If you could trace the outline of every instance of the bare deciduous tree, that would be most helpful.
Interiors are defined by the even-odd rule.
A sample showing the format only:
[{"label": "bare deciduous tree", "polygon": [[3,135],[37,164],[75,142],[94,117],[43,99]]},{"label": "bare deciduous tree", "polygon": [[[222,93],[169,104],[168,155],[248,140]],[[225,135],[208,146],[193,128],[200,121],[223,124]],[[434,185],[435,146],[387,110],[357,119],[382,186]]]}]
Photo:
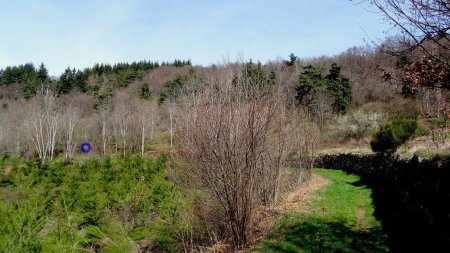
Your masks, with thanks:
[{"label": "bare deciduous tree", "polygon": [[109,140],[111,131],[109,127],[108,121],[110,112],[106,109],[102,109],[99,113],[100,126],[101,134],[102,152],[103,156],[106,156],[107,149],[107,145]]},{"label": "bare deciduous tree", "polygon": [[43,87],[37,92],[37,96],[29,111],[30,113],[27,118],[26,127],[29,135],[33,142],[39,157],[44,160],[46,159],[53,160],[57,132],[58,133],[59,128],[60,114],[56,99],[56,95],[47,87]]},{"label": "bare deciduous tree", "polygon": [[149,126],[150,124],[150,140],[153,140],[153,136],[154,126],[156,118],[156,104],[153,102],[148,101],[144,100],[139,100],[137,106],[138,120],[140,124],[141,140],[141,154],[143,157],[145,147],[147,132]]},{"label": "bare deciduous tree", "polygon": [[132,111],[130,103],[130,98],[127,94],[123,93],[117,93],[114,103],[115,108],[114,109],[114,117],[118,132],[122,140],[123,157],[126,155],[126,150],[127,144],[128,132],[131,122],[131,113]]},{"label": "bare deciduous tree", "polygon": [[66,139],[65,143],[66,148],[65,157],[67,159],[71,159],[73,156],[75,150],[74,135],[74,131],[80,115],[79,109],[70,104],[68,105],[67,105],[64,117],[65,119],[65,123]]},{"label": "bare deciduous tree", "polygon": [[166,111],[168,119],[167,127],[168,133],[169,131],[170,143],[170,147],[173,147],[173,140],[174,138],[177,125],[177,102],[172,99],[168,99],[163,105]]},{"label": "bare deciduous tree", "polygon": [[412,51],[418,48],[428,56],[450,67],[449,59],[450,55],[450,38],[449,34],[450,28],[450,3],[446,0],[406,0],[402,1],[394,0],[369,0],[369,2],[377,8],[388,21],[392,22],[395,27],[405,36],[405,40],[400,44],[401,48],[395,48],[390,51],[397,54],[401,54]]},{"label": "bare deciduous tree", "polygon": [[247,243],[255,208],[260,205],[272,206],[277,200],[277,195],[279,187],[280,171],[288,154],[289,138],[293,130],[288,129],[285,125],[292,125],[285,103],[286,99],[276,86],[271,92],[249,82],[242,74],[243,64],[222,66],[206,74],[209,86],[203,90],[194,92],[182,98],[180,115],[181,119],[179,136],[182,143],[181,152],[192,166],[192,170],[205,187],[209,189],[216,203],[220,208],[227,234],[232,240],[235,248],[241,248]]}]

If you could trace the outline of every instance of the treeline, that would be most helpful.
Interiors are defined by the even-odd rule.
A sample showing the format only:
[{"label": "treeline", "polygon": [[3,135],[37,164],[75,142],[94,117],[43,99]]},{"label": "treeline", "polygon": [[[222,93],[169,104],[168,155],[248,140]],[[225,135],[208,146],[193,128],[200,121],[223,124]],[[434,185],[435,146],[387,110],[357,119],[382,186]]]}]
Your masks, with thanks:
[{"label": "treeline", "polygon": [[4,69],[0,69],[0,84],[3,85],[20,84],[22,87],[22,91],[23,97],[28,98],[35,94],[35,89],[39,83],[43,83],[50,80],[48,75],[48,71],[44,64],[41,64],[38,69],[31,63],[27,63],[27,64],[15,66],[9,66]]},{"label": "treeline", "polygon": [[[123,154],[131,152],[145,153],[149,140],[153,139],[154,129],[167,133],[172,141],[176,136],[176,119],[180,117],[179,99],[187,94],[195,94],[218,85],[216,80],[211,80],[211,76],[228,81],[235,87],[234,92],[243,92],[250,87],[259,88],[261,97],[271,94],[276,90],[286,98],[282,102],[290,107],[302,109],[309,119],[325,130],[348,112],[360,107],[359,103],[368,104],[378,101],[387,101],[386,96],[392,96],[392,90],[384,89],[384,93],[373,94],[369,97],[365,95],[379,76],[373,74],[372,65],[368,65],[365,71],[351,71],[352,67],[364,65],[361,60],[369,62],[377,57],[373,51],[360,49],[357,53],[349,51],[335,57],[302,60],[292,54],[289,61],[270,62],[265,64],[251,61],[231,63],[206,67],[190,67],[190,61],[176,61],[168,67],[163,68],[157,63],[144,61],[127,64],[97,64],[83,71],[68,68],[57,80],[51,80],[43,63],[37,70],[31,63],[16,67],[9,67],[2,72],[2,83],[10,83],[0,87],[5,90],[14,83],[28,82],[30,95],[29,100],[21,100],[14,97],[3,97],[0,119],[4,127],[1,132],[0,144],[2,153],[46,157],[51,157],[56,153],[63,153],[72,158],[75,143],[92,138],[98,154]],[[51,123],[53,119],[59,122],[55,127],[56,135],[52,140],[38,145],[32,141],[42,137],[39,132],[30,133],[33,123],[37,124],[40,119]],[[372,122],[362,122],[358,137],[377,126],[382,117],[368,117]],[[70,118],[78,125],[83,125],[83,129],[66,129]],[[228,71],[233,73],[228,79],[220,74]],[[340,124],[346,128],[353,127],[349,124]],[[41,149],[46,151],[38,155],[39,145]],[[184,64],[188,64],[187,68],[178,68]],[[41,117],[28,117],[29,113]],[[372,73],[371,79],[367,78],[367,73]],[[45,135],[50,129],[40,131]]]},{"label": "treeline", "polygon": [[[206,80],[205,71],[194,71],[194,69],[190,69],[187,73],[179,74],[173,79],[165,82],[159,95],[159,104],[163,103],[167,99],[175,99],[181,95],[188,88],[191,93],[192,89],[201,90],[209,85],[204,81]],[[266,93],[273,89],[277,81],[277,76],[275,68],[270,66],[264,65],[259,62],[255,63],[251,59],[246,63],[240,63],[242,69],[238,76],[233,77],[233,82],[236,86],[239,77],[245,78],[248,85],[261,88]],[[211,68],[212,71],[216,70],[219,66],[213,65]]]},{"label": "treeline", "polygon": [[43,84],[50,85],[57,94],[66,94],[73,90],[84,93],[89,92],[94,93],[100,89],[101,84],[109,83],[112,87],[125,87],[136,80],[140,80],[147,71],[155,69],[161,66],[172,66],[176,67],[191,66],[191,60],[179,60],[177,59],[172,62],[165,62],[159,63],[145,60],[131,63],[101,64],[96,64],[92,67],[81,70],[68,67],[57,79],[49,77],[47,68],[43,63],[37,68],[31,63],[15,66],[8,66],[0,70],[0,85],[8,86],[16,84],[20,86],[20,96],[28,99],[35,95],[37,88]]},{"label": "treeline", "polygon": [[[31,64],[5,68],[1,74],[0,96],[2,108],[0,119],[22,120],[28,107],[39,102],[29,100],[37,94],[42,97],[48,89],[56,98],[54,103],[60,116],[65,110],[66,106],[76,99],[84,100],[81,117],[93,121],[99,113],[112,114],[120,114],[117,110],[122,107],[129,111],[128,120],[132,121],[126,130],[140,132],[138,120],[144,117],[134,113],[140,103],[155,107],[163,119],[169,115],[167,105],[173,103],[177,105],[179,98],[188,93],[197,93],[206,88],[211,88],[212,82],[206,82],[212,74],[224,78],[217,73],[233,68],[233,75],[229,81],[235,86],[244,85],[261,89],[262,95],[269,94],[275,89],[281,89],[286,102],[290,106],[300,108],[305,111],[312,122],[317,123],[329,138],[362,138],[375,129],[384,121],[397,117],[410,117],[420,112],[415,100],[402,98],[401,89],[382,82],[381,74],[387,70],[396,69],[397,59],[388,57],[384,54],[372,48],[352,48],[337,56],[308,59],[300,59],[292,53],[287,60],[264,63],[250,61],[231,63],[206,67],[192,67],[190,61],[177,60],[166,67],[154,62],[146,61],[111,65],[107,64],[97,64],[82,71],[68,68],[57,80],[52,80],[48,75],[46,67],[42,64],[38,69]],[[119,120],[110,118],[105,126],[112,127],[114,134],[108,132],[108,140],[114,139],[116,153],[120,146],[127,150],[142,151],[139,140],[131,140],[128,133],[121,135],[119,129]],[[5,153],[33,155],[33,145],[15,145],[13,139],[18,134],[5,134],[5,139],[1,140]],[[425,99],[429,110],[438,111],[448,94],[443,93],[434,101],[429,94],[436,91],[424,90],[416,100]],[[13,96],[1,96],[15,85],[21,87],[21,91],[28,100],[23,101]],[[21,131],[22,142],[29,140],[24,127]],[[111,153],[111,147],[107,144],[100,153]],[[166,125],[160,127],[168,133],[173,130]],[[238,87],[237,91],[245,90],[247,87]],[[4,126],[3,132],[7,133],[9,128]],[[95,143],[106,143],[102,139]],[[169,133],[172,139],[176,134]],[[88,126],[93,127],[94,125],[91,121]],[[18,130],[11,126],[12,131]],[[63,143],[62,135],[59,140]],[[98,133],[98,129],[91,131]],[[169,121],[165,119],[164,125]]]}]

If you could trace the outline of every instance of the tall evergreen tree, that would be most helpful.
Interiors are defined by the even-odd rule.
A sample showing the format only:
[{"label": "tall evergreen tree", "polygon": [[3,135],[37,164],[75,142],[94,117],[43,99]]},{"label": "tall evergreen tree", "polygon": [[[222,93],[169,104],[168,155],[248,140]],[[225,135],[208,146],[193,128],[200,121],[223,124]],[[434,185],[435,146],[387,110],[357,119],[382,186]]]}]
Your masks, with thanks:
[{"label": "tall evergreen tree", "polygon": [[352,90],[350,82],[348,78],[344,77],[341,73],[341,67],[334,63],[330,67],[329,74],[325,78],[328,92],[334,100],[332,104],[333,110],[336,113],[341,114],[346,112],[351,103],[352,99]]},{"label": "tall evergreen tree", "polygon": [[311,65],[308,65],[303,68],[303,72],[300,74],[297,87],[296,88],[296,98],[299,103],[307,106],[310,111],[314,111],[317,106],[319,98],[319,90],[323,87],[324,83],[323,77],[322,70]]},{"label": "tall evergreen tree", "polygon": [[295,63],[298,59],[297,55],[296,57],[292,52],[289,56],[289,61],[285,61],[285,64],[288,66],[294,66]]},{"label": "tall evergreen tree", "polygon": [[60,77],[59,81],[57,85],[57,93],[60,94],[66,94],[70,92],[72,90],[75,78],[75,69],[71,70],[69,66]]},{"label": "tall evergreen tree", "polygon": [[22,76],[20,79],[20,83],[24,84],[23,85],[23,94],[26,99],[30,98],[36,94],[36,88],[38,84],[44,82],[40,80],[39,75],[39,71],[36,71],[36,70],[33,64],[29,63],[24,65]]},{"label": "tall evergreen tree", "polygon": [[88,75],[85,73],[79,70],[78,70],[75,75],[74,78],[74,82],[72,86],[75,86],[79,91],[83,92],[83,93],[87,91],[87,81]]},{"label": "tall evergreen tree", "polygon": [[48,72],[44,64],[42,62],[37,72],[37,76],[41,83],[42,83],[47,80],[49,76],[48,77]]},{"label": "tall evergreen tree", "polygon": [[151,98],[151,94],[152,94],[150,90],[149,85],[147,82],[144,82],[142,86],[139,94],[142,99],[149,100]]}]

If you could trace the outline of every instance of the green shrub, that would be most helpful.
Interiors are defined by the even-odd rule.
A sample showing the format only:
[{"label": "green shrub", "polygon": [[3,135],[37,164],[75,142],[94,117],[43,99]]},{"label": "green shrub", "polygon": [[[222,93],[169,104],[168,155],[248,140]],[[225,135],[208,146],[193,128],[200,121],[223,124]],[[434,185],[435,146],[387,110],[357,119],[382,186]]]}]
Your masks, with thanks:
[{"label": "green shrub", "polygon": [[[129,156],[118,159],[107,158],[103,159],[93,158],[68,164],[62,159],[43,164],[37,159],[23,161],[23,167],[14,166],[10,173],[0,175],[0,238],[0,252],[90,252],[94,248],[99,252],[131,252],[133,248],[152,246],[166,252],[178,252],[178,237],[185,221],[183,214],[189,210],[190,206],[177,186],[171,181],[166,169],[166,157],[162,155],[156,158],[143,158],[139,156]],[[0,158],[0,164],[10,164],[14,162],[11,158]]]},{"label": "green shrub", "polygon": [[395,139],[396,138],[402,143],[403,143],[408,140],[411,136],[413,136],[415,132],[417,129],[417,123],[415,120],[402,118],[398,118],[391,121],[390,122]]},{"label": "green shrub", "polygon": [[430,130],[429,127],[424,120],[419,120],[417,124],[417,128],[415,132],[414,137],[422,136],[426,136],[430,134]]},{"label": "green shrub", "polygon": [[392,120],[381,126],[379,130],[374,134],[372,139],[370,143],[372,151],[382,153],[392,153],[396,151],[398,147],[412,137],[417,129],[417,123],[415,120],[402,118],[398,118]]},{"label": "green shrub", "polygon": [[390,125],[384,125],[380,127],[380,128],[373,136],[373,137],[370,143],[372,151],[376,152],[385,153],[395,152],[395,150],[401,145],[396,140],[394,136]]}]

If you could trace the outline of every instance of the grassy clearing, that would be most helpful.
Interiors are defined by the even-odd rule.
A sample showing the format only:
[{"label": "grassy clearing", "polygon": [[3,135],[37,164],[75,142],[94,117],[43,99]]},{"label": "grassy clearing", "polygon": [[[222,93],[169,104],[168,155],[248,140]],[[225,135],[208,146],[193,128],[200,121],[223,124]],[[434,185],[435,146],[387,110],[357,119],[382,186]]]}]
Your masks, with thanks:
[{"label": "grassy clearing", "polygon": [[359,181],[359,177],[354,175],[348,175],[341,171],[333,170],[316,169],[315,173],[329,179],[332,184],[317,191],[315,200],[309,204],[306,211],[294,213],[289,213],[283,216],[274,230],[268,235],[268,239],[260,243],[255,249],[259,252],[387,252],[388,250],[385,244],[386,235],[382,232],[380,223],[373,215],[374,210],[371,199],[371,190],[367,188]]}]

